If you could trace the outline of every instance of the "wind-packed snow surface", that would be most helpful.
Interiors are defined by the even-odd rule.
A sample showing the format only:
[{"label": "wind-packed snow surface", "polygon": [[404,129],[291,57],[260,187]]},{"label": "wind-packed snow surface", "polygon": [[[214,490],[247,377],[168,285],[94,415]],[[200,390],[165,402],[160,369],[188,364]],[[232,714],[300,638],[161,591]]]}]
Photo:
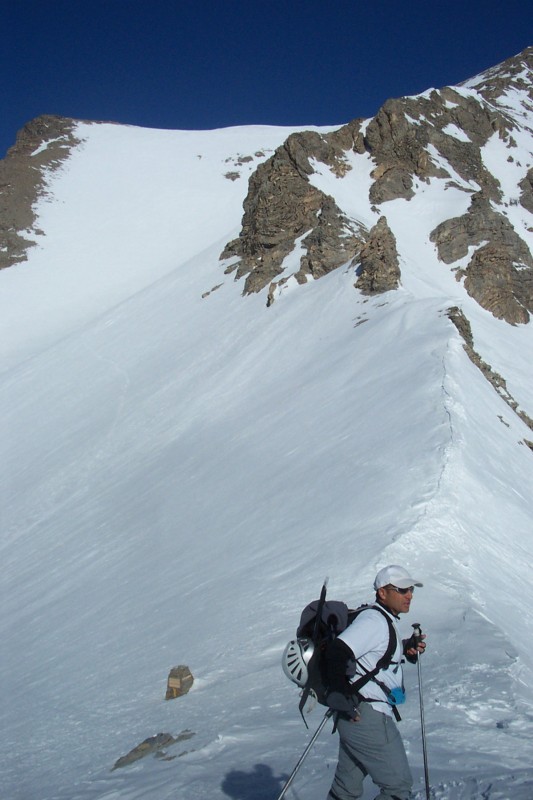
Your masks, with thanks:
[{"label": "wind-packed snow surface", "polygon": [[[531,375],[533,325],[512,327],[495,319],[470,299],[426,238],[438,222],[467,208],[468,196],[434,179],[411,201],[392,201],[385,210],[401,255],[402,287],[370,300],[354,289],[354,269],[340,269],[306,286],[287,285],[269,309],[264,293],[247,297],[218,258],[226,242],[238,234],[248,175],[289,135],[286,129],[256,127],[187,134],[81,123],[76,134],[84,141],[49,179],[49,193],[38,205],[40,235],[25,264],[0,272],[2,496],[1,594],[2,796],[5,800],[274,799],[323,716],[320,707],[309,716],[309,733],[298,715],[298,690],[283,677],[279,658],[305,604],[316,597],[327,574],[330,596],[355,605],[371,600],[374,573],[387,563],[403,563],[423,584],[402,627],[420,622],[429,640],[421,663],[432,796],[438,800],[531,800],[533,731],[533,454],[524,442],[532,433],[471,363],[446,309],[458,304],[471,320],[477,351],[502,374],[519,405],[533,414]],[[335,769],[337,740],[325,729],[299,773],[287,797],[320,800],[326,796]],[[371,165],[361,156],[342,182],[320,167],[312,178],[350,217],[371,225],[374,213],[354,188],[364,185]],[[416,798],[425,797],[416,669],[406,665],[408,700],[401,725],[415,779]],[[195,736],[122,769],[112,770],[115,761],[151,735],[184,731]],[[165,703],[166,675],[176,664],[188,664],[196,679],[192,691],[182,698]],[[494,143],[491,162],[505,170]],[[509,171],[506,190],[522,178]]]}]

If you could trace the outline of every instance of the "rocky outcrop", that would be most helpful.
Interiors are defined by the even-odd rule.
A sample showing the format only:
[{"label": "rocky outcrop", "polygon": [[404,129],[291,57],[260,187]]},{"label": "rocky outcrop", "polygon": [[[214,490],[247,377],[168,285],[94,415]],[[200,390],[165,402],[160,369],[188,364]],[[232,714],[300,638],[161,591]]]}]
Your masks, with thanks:
[{"label": "rocky outcrop", "polygon": [[523,263],[513,260],[513,254],[508,248],[492,241],[476,251],[468,266],[464,283],[465,289],[481,306],[489,311],[497,318],[506,320],[510,324],[524,324],[529,322],[530,314],[533,310],[533,272],[530,257],[528,261],[529,268],[525,268]]},{"label": "rocky outcrop", "polygon": [[[521,205],[533,215],[533,168],[530,168],[524,179],[520,182],[519,186],[521,190],[520,201]],[[533,226],[533,219],[532,224]]]},{"label": "rocky outcrop", "polygon": [[457,272],[458,279],[465,277],[464,285],[466,290],[481,306],[500,318],[512,324],[527,323],[533,310],[533,259],[527,245],[518,235],[506,216],[495,210],[487,197],[481,191],[472,196],[470,207],[465,215],[447,220],[433,231],[430,238],[437,246],[439,257],[448,265],[467,257],[471,248],[475,250],[467,266]]},{"label": "rocky outcrop", "polygon": [[179,665],[171,669],[167,681],[166,700],[174,699],[183,696],[189,692],[194,682],[194,678],[189,668],[185,665]]},{"label": "rocky outcrop", "polygon": [[410,199],[414,194],[415,178],[424,181],[431,177],[448,178],[451,185],[457,185],[456,174],[465,182],[476,182],[491,198],[498,199],[500,195],[499,184],[483,164],[480,149],[494,133],[505,136],[510,124],[501,113],[479,103],[474,97],[462,95],[450,87],[426,95],[388,100],[369,124],[364,137],[364,146],[377,164],[373,174],[374,182],[370,190],[370,201],[376,205],[398,198]]},{"label": "rocky outcrop", "polygon": [[240,236],[228,244],[220,258],[233,260],[225,272],[235,272],[236,279],[245,278],[244,293],[258,292],[281,276],[284,271],[283,261],[294,249],[299,238],[305,252],[295,273],[296,279],[303,284],[308,276],[320,277],[350,260],[358,253],[365,236],[362,227],[346,218],[330,197],[310,184],[309,177],[313,172],[313,158],[327,165],[340,178],[350,169],[345,152],[354,146],[361,121],[356,121],[329,135],[322,136],[314,132],[293,133],[269,160],[260,165],[250,179],[248,194],[244,202],[244,213]]},{"label": "rocky outcrop", "polygon": [[363,294],[369,295],[378,294],[397,289],[399,285],[401,275],[395,238],[389,227],[385,217],[381,217],[378,222],[371,230],[367,241],[361,249],[360,258],[360,264],[357,271],[358,279],[355,285]]},{"label": "rocky outcrop", "polygon": [[[474,340],[470,323],[463,311],[456,306],[448,308],[447,315],[457,329],[463,339],[465,351],[471,360],[507,404],[532,431],[533,429],[533,420],[518,404],[509,391],[505,380],[502,376],[495,372],[489,364],[483,360],[474,348]],[[524,440],[525,445],[531,446],[529,440]]]},{"label": "rocky outcrop", "polygon": [[[467,266],[456,271],[458,279],[463,278],[466,291],[495,316],[512,324],[527,323],[533,310],[533,262],[530,250],[507,218],[500,184],[484,165],[481,148],[496,134],[511,150],[515,144],[513,137],[517,122],[509,115],[504,94],[512,87],[533,98],[531,71],[533,67],[533,47],[529,49],[464,85],[469,88],[475,88],[479,95],[448,87],[416,97],[388,101],[369,124],[364,139],[365,146],[377,164],[369,197],[377,205],[396,198],[411,199],[416,178],[423,181],[432,176],[448,179],[446,185],[473,192],[470,208],[465,215],[445,221],[432,232],[430,239],[437,245],[439,257],[447,264],[452,265],[474,251]],[[521,194],[518,201],[533,214],[533,172],[531,168],[520,184]],[[495,105],[499,97],[504,97],[501,106]]]},{"label": "rocky outcrop", "polygon": [[43,233],[35,229],[34,204],[39,197],[46,193],[46,175],[48,171],[57,169],[68,156],[72,147],[79,143],[74,134],[75,121],[55,116],[41,116],[30,122],[18,133],[15,144],[0,163],[0,269],[26,260],[28,248],[33,246],[34,242],[26,237],[28,232]]},{"label": "rocky outcrop", "polygon": [[[499,108],[458,87],[446,87],[417,96],[388,100],[369,123],[364,138],[364,145],[377,164],[370,198],[375,204],[399,197],[407,199],[413,195],[413,178],[446,177],[456,184],[454,172],[466,182],[473,182],[495,201],[500,198],[500,188],[497,181],[485,167],[480,150],[495,133],[502,139],[510,142],[514,124],[503,106]],[[510,75],[532,66],[531,47],[524,53],[499,65],[498,75]],[[504,77],[485,82],[485,97],[491,101],[505,90],[506,83]]]},{"label": "rocky outcrop", "polygon": [[146,739],[126,754],[117,759],[111,771],[128,766],[150,755],[166,761],[171,760],[178,755],[184,755],[186,751],[167,756],[167,749],[191,738],[196,734],[189,730],[183,730],[176,738],[168,733],[159,733]]},{"label": "rocky outcrop", "polygon": [[309,275],[316,279],[322,277],[338,267],[357,258],[366,234],[366,230],[350,221],[339,209],[331,197],[325,195],[315,226],[302,242],[305,252],[300,261],[301,267],[295,278],[304,283]]}]

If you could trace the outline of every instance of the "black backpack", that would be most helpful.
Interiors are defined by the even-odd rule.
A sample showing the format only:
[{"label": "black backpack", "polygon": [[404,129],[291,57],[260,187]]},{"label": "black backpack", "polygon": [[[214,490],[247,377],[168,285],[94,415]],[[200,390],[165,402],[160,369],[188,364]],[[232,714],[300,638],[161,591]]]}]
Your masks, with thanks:
[{"label": "black backpack", "polygon": [[299,705],[299,709],[305,723],[304,708],[310,696],[322,705],[327,705],[328,685],[325,656],[328,645],[354,621],[356,617],[367,609],[374,609],[382,613],[387,621],[389,629],[389,640],[387,648],[373,670],[367,671],[351,685],[350,690],[355,696],[367,682],[375,679],[380,670],[390,666],[397,644],[397,636],[390,617],[377,605],[363,605],[353,611],[342,601],[326,601],[327,580],[323,585],[320,598],[308,604],[302,611],[299,625],[296,632],[296,639],[290,641],[286,647],[282,659],[283,670],[289,679],[303,689]]}]

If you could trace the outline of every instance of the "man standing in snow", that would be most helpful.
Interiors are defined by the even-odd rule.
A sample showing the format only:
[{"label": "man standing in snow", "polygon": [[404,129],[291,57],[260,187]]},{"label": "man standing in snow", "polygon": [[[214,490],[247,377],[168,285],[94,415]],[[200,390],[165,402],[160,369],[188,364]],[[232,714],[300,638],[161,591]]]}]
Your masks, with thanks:
[{"label": "man standing in snow", "polygon": [[[363,780],[368,774],[381,790],[379,800],[409,800],[412,778],[403,743],[393,718],[400,719],[396,706],[404,700],[402,668],[402,655],[415,664],[419,653],[424,651],[425,643],[413,636],[402,642],[397,627],[398,616],[409,611],[415,586],[420,588],[423,584],[412,578],[404,567],[390,565],[379,571],[375,580],[376,602],[358,614],[354,620],[329,646],[326,657],[329,684],[328,705],[337,712],[337,727],[340,739],[338,765],[327,800],[355,800],[363,795]],[[353,692],[357,682],[365,684]]]}]

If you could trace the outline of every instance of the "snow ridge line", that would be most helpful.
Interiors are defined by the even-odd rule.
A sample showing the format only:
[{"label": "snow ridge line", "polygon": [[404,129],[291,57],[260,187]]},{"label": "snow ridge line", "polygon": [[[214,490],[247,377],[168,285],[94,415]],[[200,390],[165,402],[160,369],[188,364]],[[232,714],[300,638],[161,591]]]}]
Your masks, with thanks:
[{"label": "snow ridge line", "polygon": [[[450,349],[450,338],[446,344],[445,351],[441,357],[442,374],[440,388],[442,407],[447,423],[448,434],[446,441],[440,446],[441,454],[440,467],[431,493],[420,501],[421,508],[414,521],[405,520],[409,528],[395,536],[391,545],[381,552],[384,557],[392,549],[390,556],[391,563],[404,557],[412,563],[413,555],[419,551],[420,538],[427,545],[428,541],[426,535],[429,526],[426,521],[432,516],[439,518],[439,510],[433,511],[432,507],[437,503],[439,495],[442,494],[445,477],[449,471],[451,460],[451,454],[457,450],[457,439],[454,428],[451,407],[455,402],[452,395],[446,385],[451,379],[446,366],[446,360]],[[405,555],[397,553],[396,547],[401,541]],[[435,548],[430,546],[431,551]]]}]

